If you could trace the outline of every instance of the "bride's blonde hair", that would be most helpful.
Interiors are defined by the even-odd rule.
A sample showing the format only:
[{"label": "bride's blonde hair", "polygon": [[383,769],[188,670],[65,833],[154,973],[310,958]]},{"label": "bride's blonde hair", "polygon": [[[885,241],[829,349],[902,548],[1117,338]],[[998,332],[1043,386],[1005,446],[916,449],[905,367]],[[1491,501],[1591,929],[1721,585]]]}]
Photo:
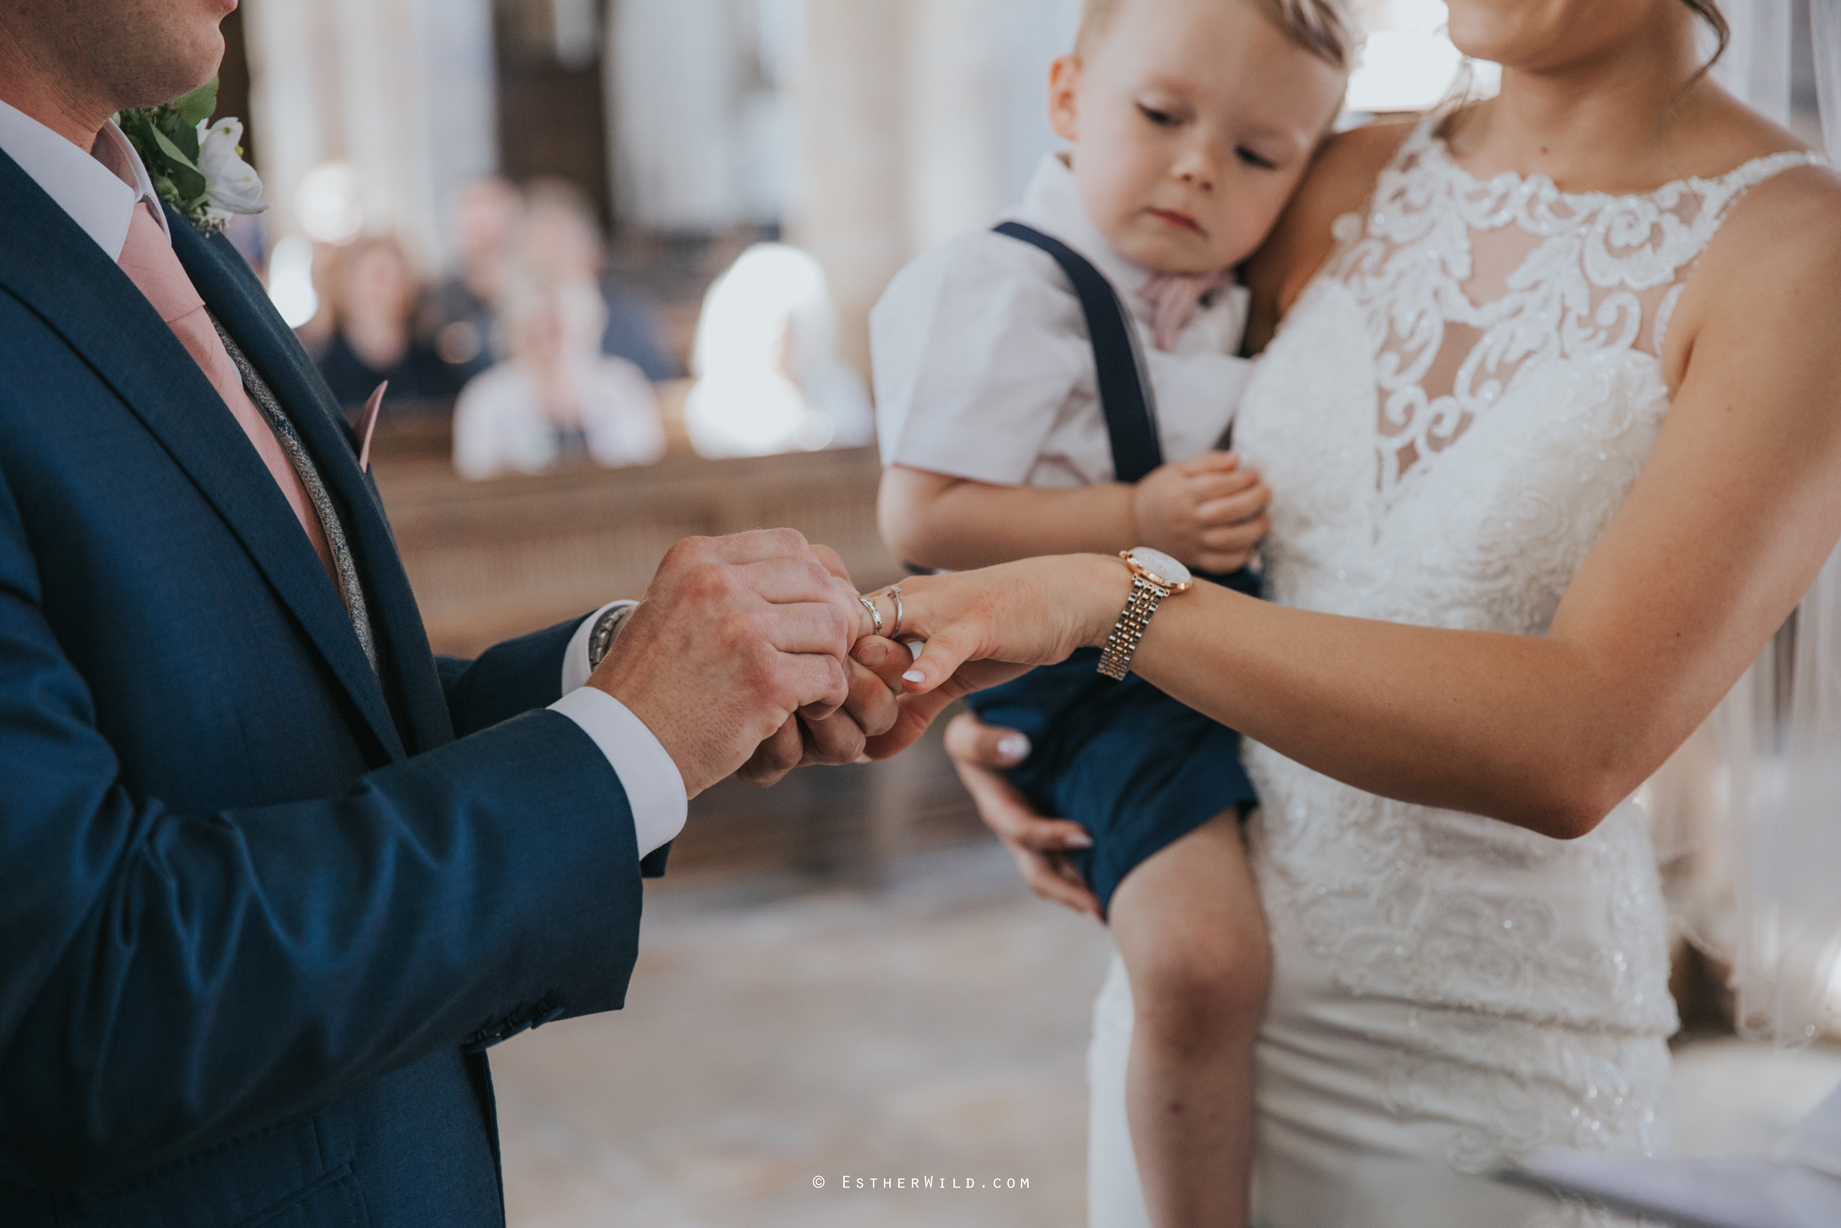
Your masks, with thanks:
[{"label": "bride's blonde hair", "polygon": [[[1322,59],[1340,71],[1348,72],[1352,67],[1359,36],[1357,27],[1346,0],[1236,0],[1251,5],[1274,22],[1294,43]],[[1094,40],[1102,36],[1116,15],[1122,0],[1083,0],[1075,53],[1086,54]]]}]

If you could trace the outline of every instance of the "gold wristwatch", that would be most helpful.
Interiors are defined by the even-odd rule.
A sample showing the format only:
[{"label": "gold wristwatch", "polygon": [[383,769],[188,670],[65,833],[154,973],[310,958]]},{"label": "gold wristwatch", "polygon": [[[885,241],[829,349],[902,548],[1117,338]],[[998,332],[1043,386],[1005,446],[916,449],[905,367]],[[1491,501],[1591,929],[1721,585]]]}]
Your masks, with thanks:
[{"label": "gold wristwatch", "polygon": [[1119,554],[1135,577],[1127,603],[1104,646],[1098,668],[1100,674],[1118,680],[1126,678],[1133,657],[1150,619],[1164,598],[1188,591],[1193,585],[1192,575],[1185,565],[1164,553],[1146,546]]}]

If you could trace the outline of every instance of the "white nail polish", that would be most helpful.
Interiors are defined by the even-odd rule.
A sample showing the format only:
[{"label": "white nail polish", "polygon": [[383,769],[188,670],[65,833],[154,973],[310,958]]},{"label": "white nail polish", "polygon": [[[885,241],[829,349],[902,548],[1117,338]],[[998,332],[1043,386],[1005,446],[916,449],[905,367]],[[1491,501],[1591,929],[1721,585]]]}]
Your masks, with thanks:
[{"label": "white nail polish", "polygon": [[1003,737],[998,743],[997,749],[1001,755],[1014,762],[1019,762],[1027,758],[1031,750],[1030,739],[1019,733]]},{"label": "white nail polish", "polygon": [[918,659],[924,650],[924,641],[912,640],[910,641],[905,641],[906,646],[910,651],[913,659]]},{"label": "white nail polish", "polygon": [[903,674],[904,681],[915,683],[925,683],[926,677],[922,671],[916,670],[911,670]]}]

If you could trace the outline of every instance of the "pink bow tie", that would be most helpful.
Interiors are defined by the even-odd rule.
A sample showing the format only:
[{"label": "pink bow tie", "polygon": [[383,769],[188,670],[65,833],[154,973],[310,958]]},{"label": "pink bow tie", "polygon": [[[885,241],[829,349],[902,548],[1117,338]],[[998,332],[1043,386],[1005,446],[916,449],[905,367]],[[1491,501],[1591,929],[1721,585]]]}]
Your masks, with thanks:
[{"label": "pink bow tie", "polygon": [[1233,284],[1233,272],[1225,269],[1212,274],[1157,273],[1152,275],[1138,292],[1138,297],[1153,308],[1153,342],[1158,351],[1171,351],[1199,305],[1205,298]]}]

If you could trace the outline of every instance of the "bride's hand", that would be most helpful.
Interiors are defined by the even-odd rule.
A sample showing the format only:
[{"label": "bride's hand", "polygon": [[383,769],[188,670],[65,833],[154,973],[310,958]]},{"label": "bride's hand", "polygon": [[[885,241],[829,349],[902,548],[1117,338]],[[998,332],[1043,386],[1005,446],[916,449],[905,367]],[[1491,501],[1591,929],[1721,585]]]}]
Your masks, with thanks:
[{"label": "bride's hand", "polygon": [[1029,753],[1028,740],[1018,732],[986,725],[969,713],[955,717],[946,730],[945,746],[983,821],[1012,853],[1024,880],[1036,895],[1097,919],[1102,919],[1098,902],[1071,861],[1070,850],[1091,847],[1091,839],[1083,828],[1070,821],[1044,818],[1033,812],[1022,795],[1000,770],[1020,763]]},{"label": "bride's hand", "polygon": [[[1115,559],[1100,555],[1070,555],[1031,559],[970,571],[912,578],[901,583],[902,606],[899,632],[889,622],[890,634],[923,642],[923,650],[903,677],[904,694],[895,728],[870,742],[866,752],[872,758],[886,758],[911,745],[952,700],[1018,676],[1029,667],[1060,662],[1080,647],[1102,644],[1125,604],[1131,584],[1130,572]],[[896,612],[885,591],[870,596],[888,621]],[[873,631],[866,611],[863,635]]]}]

